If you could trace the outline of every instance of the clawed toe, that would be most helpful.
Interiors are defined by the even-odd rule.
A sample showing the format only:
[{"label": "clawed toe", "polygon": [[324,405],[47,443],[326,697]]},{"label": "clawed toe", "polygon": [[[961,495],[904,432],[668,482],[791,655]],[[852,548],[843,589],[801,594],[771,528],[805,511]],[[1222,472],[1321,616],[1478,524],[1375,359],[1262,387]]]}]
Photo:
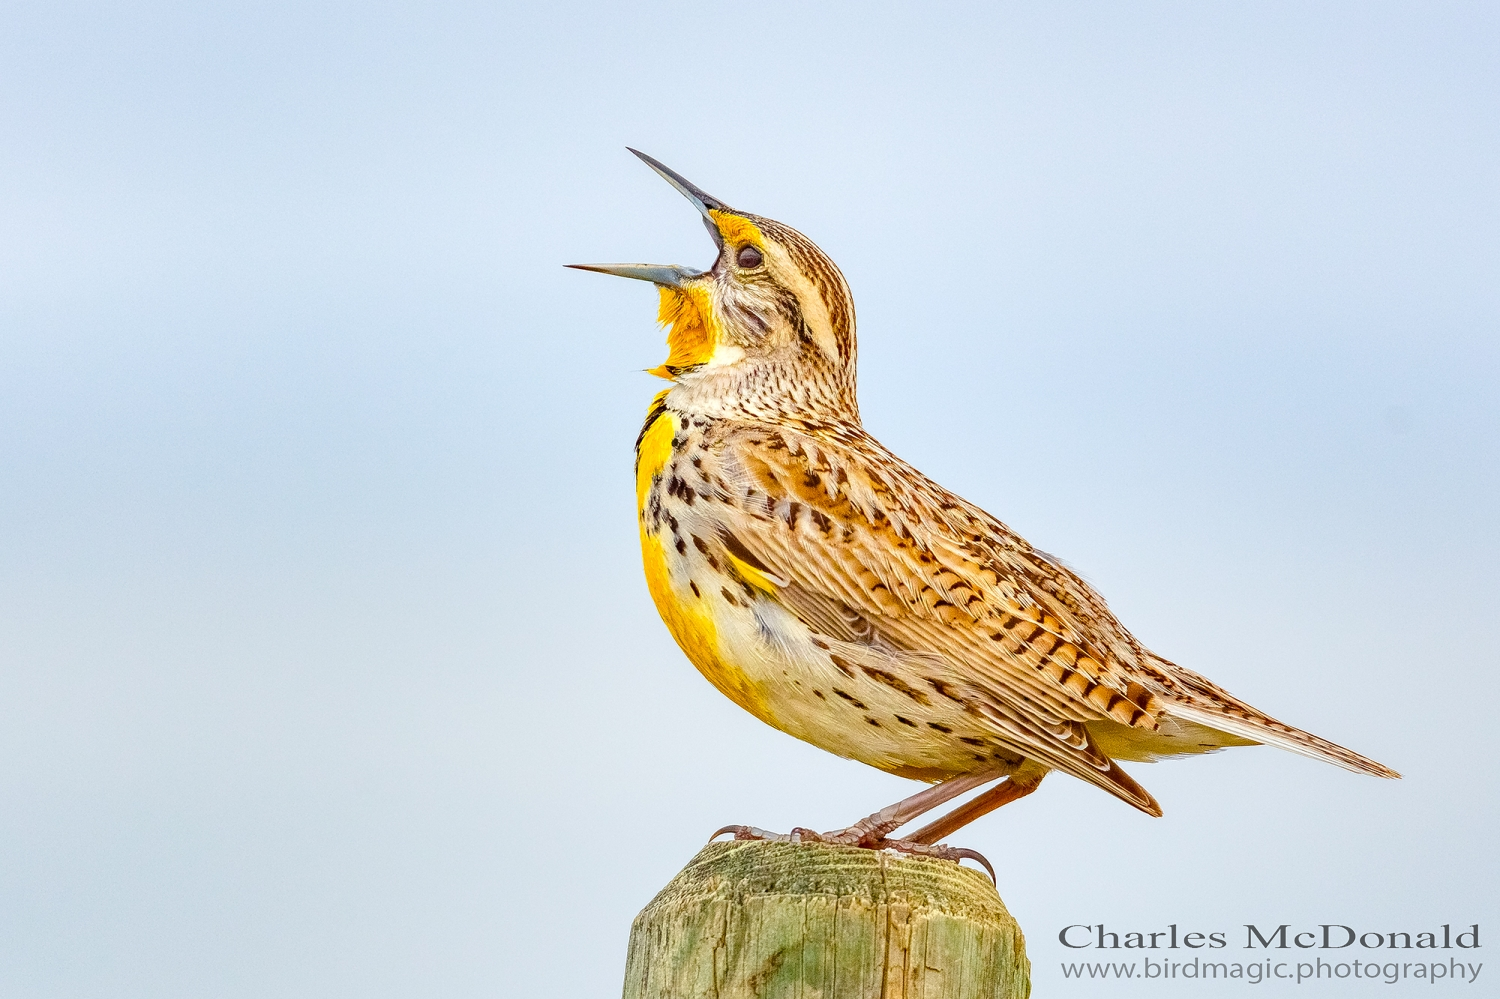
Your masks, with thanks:
[{"label": "clawed toe", "polygon": [[872,848],[879,849],[887,849],[918,856],[932,857],[951,861],[957,863],[964,859],[970,859],[983,866],[993,882],[998,883],[993,867],[983,855],[971,849],[951,847],[945,844],[930,844],[913,842],[908,840],[882,840]]},{"label": "clawed toe", "polygon": [[964,858],[973,860],[984,867],[991,879],[993,884],[998,884],[994,868],[984,856],[976,851],[965,848],[948,848],[953,850],[955,863]]},{"label": "clawed toe", "polygon": [[772,832],[748,825],[727,825],[714,832],[711,836],[709,842],[715,841],[720,836],[726,833],[733,833],[735,841],[754,841],[787,842],[794,841],[792,836]]},{"label": "clawed toe", "polygon": [[819,843],[879,850],[886,849],[906,854],[948,860],[956,863],[964,859],[972,860],[983,866],[993,882],[997,880],[993,867],[983,855],[971,849],[953,847],[943,844],[931,844],[905,840],[891,840],[852,828],[822,833],[803,827],[795,827],[787,834],[781,834],[746,825],[727,825],[714,832],[708,842],[713,842],[726,833],[732,834],[735,841],[757,841],[791,843]]}]

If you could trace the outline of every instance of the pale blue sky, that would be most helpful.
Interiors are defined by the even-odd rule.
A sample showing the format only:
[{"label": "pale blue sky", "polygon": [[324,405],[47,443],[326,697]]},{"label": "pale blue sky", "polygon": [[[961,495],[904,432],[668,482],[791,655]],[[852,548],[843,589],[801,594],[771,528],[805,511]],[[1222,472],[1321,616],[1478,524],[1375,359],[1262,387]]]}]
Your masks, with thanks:
[{"label": "pale blue sky", "polygon": [[1066,778],[959,835],[997,864],[1002,894],[1030,935],[1038,995],[1074,995],[1057,974],[1060,926],[1354,922],[1399,928],[1495,921],[1497,784],[1491,760],[1500,592],[1500,321],[1500,14],[1494,4],[778,5],[84,4],[10,3],[0,26],[0,994],[50,997],[615,995],[630,918],[720,824],[840,826],[914,787],[773,733],[714,692],[672,645],[639,579],[630,453],[664,351],[648,287],[562,269],[564,262],[632,259],[705,265],[712,250],[690,207],[623,149],[642,147],[729,203],[797,226],[840,262],[858,300],[865,423],[906,458],[1080,568],[1144,642],[1270,711],[1403,770],[1402,783],[1375,781],[1263,748],[1131,769],[1167,809],[1156,821]]}]

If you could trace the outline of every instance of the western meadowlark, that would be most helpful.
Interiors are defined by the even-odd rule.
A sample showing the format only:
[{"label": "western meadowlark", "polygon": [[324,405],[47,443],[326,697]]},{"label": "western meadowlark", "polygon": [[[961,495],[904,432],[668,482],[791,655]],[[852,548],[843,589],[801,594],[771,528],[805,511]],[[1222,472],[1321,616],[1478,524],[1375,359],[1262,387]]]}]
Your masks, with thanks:
[{"label": "western meadowlark", "polygon": [[[937,844],[939,839],[1000,805],[1030,793],[1051,769],[1078,776],[1155,817],[1161,807],[1115,760],[1145,761],[1264,743],[1384,778],[1399,775],[1372,760],[1271,718],[1206,679],[1152,653],[1130,634],[1085,580],[978,507],[944,489],[890,452],[862,428],[856,398],[855,312],[848,286],[835,264],[806,237],[782,223],[730,208],[647,155],[631,150],[694,204],[719,250],[711,270],[635,263],[572,266],[652,282],[660,289],[659,319],[668,329],[669,358],[652,372],[673,383],[652,402],[636,443],[636,492],[646,580],[662,619],[689,659],[723,694],[764,722],[826,750],[934,786],[834,833],[794,830],[792,837],[886,847],[955,858],[969,853]],[[1003,778],[1000,784],[902,840],[885,838],[902,824],[973,788]],[[739,825],[722,830],[757,839],[774,835]]]}]

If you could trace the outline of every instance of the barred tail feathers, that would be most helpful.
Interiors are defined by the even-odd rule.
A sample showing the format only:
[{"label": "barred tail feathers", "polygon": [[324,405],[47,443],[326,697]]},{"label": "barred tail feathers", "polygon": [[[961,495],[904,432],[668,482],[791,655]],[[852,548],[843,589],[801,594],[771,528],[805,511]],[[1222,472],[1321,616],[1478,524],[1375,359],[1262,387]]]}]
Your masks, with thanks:
[{"label": "barred tail feathers", "polygon": [[1174,717],[1311,758],[1327,762],[1351,771],[1386,778],[1400,778],[1399,773],[1379,763],[1336,744],[1253,711],[1239,711],[1189,704],[1178,701],[1167,701],[1163,706],[1164,713]]}]

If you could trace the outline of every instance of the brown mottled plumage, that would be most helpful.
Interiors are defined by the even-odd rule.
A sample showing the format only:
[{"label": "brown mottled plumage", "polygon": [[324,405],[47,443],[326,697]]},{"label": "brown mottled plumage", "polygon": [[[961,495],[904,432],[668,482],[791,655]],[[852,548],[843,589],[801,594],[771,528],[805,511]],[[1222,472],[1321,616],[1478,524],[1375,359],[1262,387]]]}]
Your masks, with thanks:
[{"label": "brown mottled plumage", "polygon": [[[1274,719],[1140,645],[1086,581],[981,509],[946,490],[884,448],[861,427],[855,395],[855,325],[852,298],[839,270],[810,240],[780,223],[730,209],[648,157],[641,156],[699,207],[721,252],[711,271],[642,265],[593,265],[588,268],[658,283],[672,356],[658,372],[675,383],[655,399],[637,444],[637,487],[647,583],[666,624],[689,657],[719,689],[766,722],[815,745],[899,775],[963,788],[1010,774],[1009,786],[911,837],[924,844],[1031,788],[1049,770],[1065,770],[1156,816],[1159,805],[1114,760],[1144,761],[1263,742],[1369,774],[1397,776],[1380,764]],[[850,828],[847,840],[881,844],[895,817],[905,821],[953,794],[933,790],[917,805]]]}]

